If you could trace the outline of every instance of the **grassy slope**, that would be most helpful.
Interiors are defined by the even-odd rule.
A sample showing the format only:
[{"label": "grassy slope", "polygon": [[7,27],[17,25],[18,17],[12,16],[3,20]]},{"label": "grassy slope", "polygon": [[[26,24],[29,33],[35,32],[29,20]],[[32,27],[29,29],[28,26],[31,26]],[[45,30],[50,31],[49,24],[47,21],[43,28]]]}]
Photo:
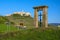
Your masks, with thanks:
[{"label": "grassy slope", "polygon": [[4,16],[0,16],[0,32],[13,31],[20,30],[18,28],[12,25],[7,26],[5,23],[5,22],[9,20],[11,22],[15,22],[13,23],[18,24],[22,21],[19,20],[23,20],[24,24],[24,26],[27,26],[27,28],[32,28],[33,26],[33,19],[31,17],[27,17],[23,16],[23,17],[19,15],[16,14],[16,15],[9,16],[5,17]]},{"label": "grassy slope", "polygon": [[33,22],[33,18],[29,16],[28,17],[24,16],[21,16],[16,14],[14,15],[5,17],[1,16],[0,17],[0,32],[13,31],[18,30],[18,28],[13,26],[14,25],[10,25],[7,27],[8,26],[4,23],[8,20],[11,22],[15,22],[13,23],[18,24],[22,21],[21,20],[24,22],[24,26],[27,26],[27,28],[31,29],[29,28],[34,28]]},{"label": "grassy slope", "polygon": [[[57,30],[53,29],[55,30],[51,29],[47,30],[43,31],[43,30],[39,28],[40,29],[27,29],[25,30],[23,29],[17,32],[15,32],[9,33],[9,32],[6,34],[5,35],[0,33],[0,40],[60,40],[59,36],[60,38],[60,30]],[[24,26],[25,25],[29,27],[32,27],[33,25],[31,24],[33,23],[32,19],[31,19],[28,17],[24,17],[20,19],[20,16],[17,20],[17,18],[15,19],[11,17],[9,17],[9,20],[15,22],[15,23],[19,23],[20,20],[24,20],[25,22]],[[3,24],[0,24],[0,32],[10,31],[14,31],[19,30],[17,28],[11,25],[10,25],[8,30],[7,25]],[[4,21],[3,20],[3,22],[4,22]],[[31,25],[32,25],[32,26],[31,26]]]},{"label": "grassy slope", "polygon": [[2,24],[6,21],[8,20],[3,16],[0,16],[0,25],[2,22]]},{"label": "grassy slope", "polygon": [[19,29],[17,28],[10,24],[11,25],[6,25],[5,22],[9,20],[4,16],[0,16],[0,32],[4,32],[13,31],[15,31]]},{"label": "grassy slope", "polygon": [[13,26],[12,25],[0,24],[0,32],[5,32],[16,31],[19,29]]},{"label": "grassy slope", "polygon": [[0,40],[60,40],[60,30],[52,30],[54,29],[44,30],[44,31],[41,29],[29,29],[25,30],[21,30],[16,33],[17,32],[13,33],[13,36],[12,33],[8,35],[5,36],[4,34],[4,36],[0,38]]},{"label": "grassy slope", "polygon": [[21,16],[17,14],[13,14],[12,16],[7,17],[8,19],[16,24],[20,24],[20,22],[23,22],[25,27],[26,26],[28,27],[26,28],[30,28],[34,27],[33,22],[34,24],[33,18],[29,16],[25,17],[27,16]]}]

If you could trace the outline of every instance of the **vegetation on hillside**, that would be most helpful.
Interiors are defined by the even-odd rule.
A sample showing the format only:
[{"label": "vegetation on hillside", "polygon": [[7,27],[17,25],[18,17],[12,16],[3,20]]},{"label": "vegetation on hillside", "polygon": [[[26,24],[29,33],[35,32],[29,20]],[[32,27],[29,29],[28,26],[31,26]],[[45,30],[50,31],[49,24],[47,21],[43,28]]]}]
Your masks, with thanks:
[{"label": "vegetation on hillside", "polygon": [[[28,28],[32,28],[34,27],[33,22],[33,18],[29,16],[21,16],[17,14],[14,14],[10,16],[0,16],[0,40],[60,40],[60,30],[56,27],[54,27],[50,25],[47,25],[51,28],[43,29],[40,27],[38,29],[34,29],[36,28],[32,29],[18,29],[20,28],[13,26],[16,24],[19,24],[22,20],[24,22],[24,26],[27,26]],[[5,24],[5,22],[9,22],[10,24],[9,25]],[[12,25],[13,23],[14,25]],[[38,25],[40,26],[40,24]]]},{"label": "vegetation on hillside", "polygon": [[7,32],[16,31],[18,30],[18,28],[10,24],[8,25],[4,24],[0,24],[0,34],[2,32],[3,33]]},{"label": "vegetation on hillside", "polygon": [[0,16],[0,25],[2,22],[2,24],[7,21],[9,20],[3,16]]},{"label": "vegetation on hillside", "polygon": [[51,29],[47,29],[43,30],[39,28],[40,29],[30,29],[22,30],[15,32],[6,33],[2,36],[1,34],[0,40],[60,40],[60,30],[56,29],[58,30]]},{"label": "vegetation on hillside", "polygon": [[25,26],[28,28],[30,28],[34,27],[34,21],[32,17],[30,16],[23,16],[25,15],[22,16],[18,14],[13,14],[10,16],[5,17],[10,20],[9,21],[13,22],[14,23],[16,24],[14,25],[19,25],[22,21],[24,25]]}]

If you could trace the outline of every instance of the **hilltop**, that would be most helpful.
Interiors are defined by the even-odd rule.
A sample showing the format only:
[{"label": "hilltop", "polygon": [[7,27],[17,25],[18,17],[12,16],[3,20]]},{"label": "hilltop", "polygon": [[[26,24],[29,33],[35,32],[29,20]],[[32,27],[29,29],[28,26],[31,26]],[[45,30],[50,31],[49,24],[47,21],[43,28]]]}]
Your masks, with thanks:
[{"label": "hilltop", "polygon": [[[18,14],[18,13],[14,13],[9,15],[9,16],[1,16],[2,20],[0,19],[1,22],[5,23],[5,22],[10,22],[11,24],[14,24],[14,25],[20,25],[20,23],[23,23],[24,26],[26,26],[27,28],[33,28],[34,27],[34,21],[33,18],[31,17],[31,15],[28,15],[28,13],[25,14],[23,14],[23,16]],[[27,16],[28,15],[28,16]]]}]

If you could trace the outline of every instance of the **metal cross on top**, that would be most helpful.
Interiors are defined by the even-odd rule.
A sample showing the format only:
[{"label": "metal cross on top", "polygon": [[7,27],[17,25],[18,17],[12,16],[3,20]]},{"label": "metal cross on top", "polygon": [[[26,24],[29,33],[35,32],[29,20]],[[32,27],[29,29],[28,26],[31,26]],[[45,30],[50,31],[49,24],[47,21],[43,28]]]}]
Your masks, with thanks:
[{"label": "metal cross on top", "polygon": [[41,23],[42,17],[41,19],[42,14],[41,13],[38,15],[40,18],[40,23],[39,21],[40,25],[39,23],[40,27],[42,26],[42,21]]}]

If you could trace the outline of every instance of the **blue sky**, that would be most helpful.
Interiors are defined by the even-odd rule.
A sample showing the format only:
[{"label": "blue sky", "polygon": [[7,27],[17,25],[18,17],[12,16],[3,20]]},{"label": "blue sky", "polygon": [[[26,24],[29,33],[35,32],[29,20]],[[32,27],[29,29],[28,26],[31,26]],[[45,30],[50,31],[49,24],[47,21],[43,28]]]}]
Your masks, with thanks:
[{"label": "blue sky", "polygon": [[12,14],[14,12],[18,12],[24,10],[26,12],[30,12],[32,16],[33,18],[34,16],[34,11],[33,7],[35,6],[39,6],[46,5],[48,6],[48,23],[60,23],[60,0],[0,0],[0,15]]}]

